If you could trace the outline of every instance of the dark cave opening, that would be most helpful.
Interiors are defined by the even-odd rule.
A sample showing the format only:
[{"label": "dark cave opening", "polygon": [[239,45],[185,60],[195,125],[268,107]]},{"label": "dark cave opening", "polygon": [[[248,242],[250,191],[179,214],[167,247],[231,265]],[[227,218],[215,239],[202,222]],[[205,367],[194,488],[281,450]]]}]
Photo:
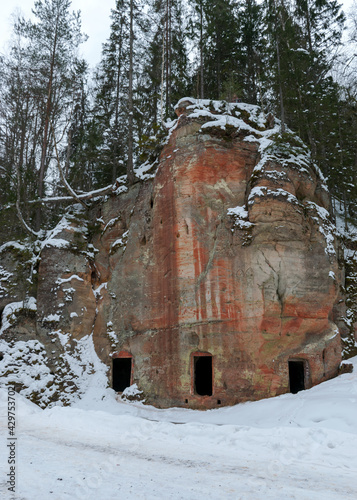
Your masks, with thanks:
[{"label": "dark cave opening", "polygon": [[295,394],[302,390],[305,390],[305,367],[303,361],[289,361],[289,378],[290,392]]},{"label": "dark cave opening", "polygon": [[212,356],[194,356],[194,385],[195,393],[202,396],[212,396],[213,388],[213,381],[212,377],[213,373],[212,366]]},{"label": "dark cave opening", "polygon": [[113,366],[112,377],[113,389],[117,392],[122,392],[131,385],[132,363],[132,358],[128,357],[124,358],[113,358]]}]

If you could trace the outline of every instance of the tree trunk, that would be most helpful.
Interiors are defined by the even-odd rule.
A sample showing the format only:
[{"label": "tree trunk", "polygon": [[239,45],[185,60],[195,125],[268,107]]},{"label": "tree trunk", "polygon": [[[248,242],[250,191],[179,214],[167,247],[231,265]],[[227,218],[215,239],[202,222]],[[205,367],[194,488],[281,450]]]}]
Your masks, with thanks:
[{"label": "tree trunk", "polygon": [[[47,153],[49,132],[50,122],[50,118],[52,107],[52,90],[55,59],[57,48],[57,40],[58,20],[57,18],[55,26],[55,32],[53,45],[52,50],[50,68],[50,73],[48,83],[48,89],[46,106],[44,130],[43,137],[40,166],[39,173],[39,182],[38,195],[41,200],[43,198],[44,188],[44,180],[46,168],[46,159]],[[36,216],[36,230],[39,231],[41,226],[41,221],[42,217],[41,210],[41,204],[38,205]]]},{"label": "tree trunk", "polygon": [[200,7],[200,73],[201,79],[200,83],[201,87],[201,99],[204,99],[204,68],[203,47],[203,9],[202,0],[201,0]]},{"label": "tree trunk", "polygon": [[281,129],[281,133],[285,133],[285,113],[283,95],[281,76],[280,59],[279,42],[277,37],[276,44],[277,59],[278,71],[279,93],[280,109]]},{"label": "tree trunk", "polygon": [[[274,10],[275,26],[276,50],[277,60],[278,78],[279,96],[280,108],[281,130],[281,134],[285,133],[285,113],[283,93],[282,83],[281,68],[280,50],[279,43],[280,42],[279,38],[277,22],[277,17],[278,13],[276,7],[276,0],[273,1]],[[279,16],[280,20],[282,29],[283,29],[283,24],[280,14]]]},{"label": "tree trunk", "polygon": [[60,175],[61,180],[63,185],[68,192],[73,198],[73,199],[81,204],[86,208],[87,208],[87,206],[83,200],[81,200],[72,188],[67,181],[62,168],[60,161],[54,129],[51,123],[51,128],[53,136],[54,146],[57,162],[57,164]]},{"label": "tree trunk", "polygon": [[133,20],[134,11],[133,0],[130,0],[130,28],[129,51],[129,82],[128,109],[129,113],[128,122],[128,149],[127,172],[128,184],[131,185],[135,182],[135,177],[133,167],[133,45],[134,41]]},{"label": "tree trunk", "polygon": [[37,237],[38,235],[25,221],[20,207],[21,199],[21,174],[20,170],[23,163],[23,157],[25,138],[25,131],[22,126],[21,136],[20,155],[18,162],[17,160],[16,163],[17,188],[16,209],[19,220],[24,230],[31,236]]},{"label": "tree trunk", "polygon": [[117,62],[117,75],[116,86],[115,109],[115,130],[113,158],[112,183],[114,183],[117,177],[118,169],[118,137],[119,115],[119,106],[120,92],[121,80],[122,58],[122,32],[123,26],[121,22],[120,26],[119,45],[119,50]]}]

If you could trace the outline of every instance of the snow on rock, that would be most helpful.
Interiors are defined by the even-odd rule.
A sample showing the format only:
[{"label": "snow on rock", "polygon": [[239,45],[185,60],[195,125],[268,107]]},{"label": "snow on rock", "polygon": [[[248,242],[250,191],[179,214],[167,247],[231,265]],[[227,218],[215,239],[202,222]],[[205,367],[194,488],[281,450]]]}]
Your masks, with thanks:
[{"label": "snow on rock", "polygon": [[235,224],[234,222],[235,227],[239,228],[240,229],[247,229],[255,225],[251,223],[250,223],[248,219],[249,218],[249,214],[247,210],[242,206],[238,206],[233,208],[228,209],[227,213],[234,218]]},{"label": "snow on rock", "polygon": [[309,209],[311,218],[313,220],[318,224],[319,231],[324,237],[326,244],[325,251],[327,255],[334,256],[336,255],[335,242],[336,227],[329,219],[330,215],[328,211],[315,203],[311,202],[306,202],[305,206]]},{"label": "snow on rock", "polygon": [[[48,332],[46,337],[42,337],[38,339],[23,340],[27,336],[16,330],[17,318],[20,313],[29,311],[36,312],[36,300],[31,296],[28,301],[8,304],[3,311],[1,334],[6,333],[6,337],[0,339],[0,351],[2,355],[0,359],[0,386],[3,387],[9,384],[15,384],[21,394],[29,398],[43,407],[55,404],[67,404],[87,390],[94,372],[105,373],[107,369],[99,360],[94,350],[92,336],[88,335],[78,340],[74,339],[70,333],[60,328]],[[50,314],[43,319],[43,323],[55,323],[59,325],[61,318],[59,314]],[[106,384],[106,376],[101,379],[104,388]]]},{"label": "snow on rock", "polygon": [[67,235],[73,233],[77,233],[86,239],[86,236],[88,232],[86,217],[83,206],[79,204],[74,204],[67,209],[67,213],[63,216],[59,223],[51,230],[47,232],[46,236],[41,243],[41,249],[52,247],[60,249],[72,248],[71,242],[64,238]]},{"label": "snow on rock", "polygon": [[58,314],[51,314],[43,318],[43,321],[46,322],[59,322],[61,318],[62,317]]},{"label": "snow on rock", "polygon": [[2,298],[6,296],[7,290],[6,286],[5,286],[8,281],[13,275],[13,274],[14,273],[10,272],[1,265],[0,266],[0,298]]},{"label": "snow on rock", "polygon": [[125,175],[118,177],[116,180],[116,185],[117,187],[114,192],[117,195],[121,194],[128,191],[128,187],[126,186],[127,180],[127,175]]},{"label": "snow on rock", "polygon": [[[0,311],[7,303],[22,300],[27,293],[30,285],[33,285],[33,278],[36,273],[35,267],[38,262],[38,246],[37,242],[27,241],[26,240],[22,243],[15,241],[10,241],[0,246]],[[23,284],[26,279],[26,285]]]},{"label": "snow on rock", "polygon": [[113,324],[110,320],[108,323],[107,321],[107,333],[112,343],[112,347],[116,347],[119,342],[119,339],[117,335],[113,329]]},{"label": "snow on rock", "polygon": [[129,233],[129,230],[127,230],[122,236],[112,243],[110,250],[111,253],[113,253],[120,248],[124,248],[122,249],[125,250],[128,237]]},{"label": "snow on rock", "polygon": [[206,122],[201,125],[201,131],[215,127],[223,130],[231,126],[238,131],[242,130],[246,135],[244,141],[257,143],[260,156],[260,160],[254,170],[259,171],[268,161],[278,161],[282,166],[295,165],[300,171],[308,174],[311,168],[321,181],[323,187],[327,190],[325,180],[318,166],[313,164],[310,151],[300,138],[287,128],[282,136],[281,131],[281,121],[271,115],[266,115],[259,106],[243,103],[232,103],[203,99],[195,99],[188,97],[181,98],[175,107],[177,113],[186,114],[192,119],[202,119]]},{"label": "snow on rock", "polygon": [[70,283],[73,279],[84,282],[83,278],[82,278],[77,275],[71,275],[70,277],[66,278],[60,278],[56,280],[56,284],[60,285],[64,283]]},{"label": "snow on rock", "polygon": [[3,311],[2,316],[1,324],[2,324],[0,331],[0,335],[4,333],[16,320],[19,313],[23,311],[28,311],[37,312],[37,305],[35,297],[29,297],[26,301],[14,302],[6,305]]},{"label": "snow on rock", "polygon": [[0,363],[0,374],[1,380],[0,385],[3,387],[13,384],[20,388],[20,394],[31,399],[32,401],[44,404],[48,404],[54,392],[54,385],[53,387],[54,376],[47,365],[47,356],[46,351],[42,343],[36,340],[9,342],[0,339],[0,349],[3,354],[3,358]]},{"label": "snow on rock", "polygon": [[65,334],[60,330],[54,330],[56,331],[51,331],[47,334],[50,336],[55,335],[59,338],[60,342],[63,347],[68,343],[70,338],[70,334],[69,333]]},{"label": "snow on rock", "polygon": [[242,206],[238,206],[228,210],[228,214],[231,215],[235,216],[243,220],[248,218],[248,211]]},{"label": "snow on rock", "polygon": [[296,197],[283,189],[278,188],[276,189],[270,189],[266,187],[256,186],[251,191],[248,198],[248,204],[254,203],[255,197],[263,197],[270,196],[277,197],[281,196],[285,198],[289,203],[298,204],[298,201]]},{"label": "snow on rock", "polygon": [[[243,120],[229,115],[225,116],[220,116],[218,119],[215,115],[211,115],[215,120],[204,123],[201,128],[204,129],[212,127],[218,127],[224,130],[229,126],[236,128],[238,130],[246,130],[250,132],[256,132],[250,125],[246,124]],[[205,116],[204,112],[193,113],[189,116],[196,117]]]},{"label": "snow on rock", "polygon": [[69,248],[70,244],[69,242],[61,238],[47,238],[43,243],[43,247],[52,247],[60,249],[65,249]]},{"label": "snow on rock", "polygon": [[155,177],[155,173],[153,171],[157,165],[157,162],[151,163],[147,161],[134,169],[134,172],[137,178],[143,180],[153,179]]},{"label": "snow on rock", "polygon": [[121,396],[121,400],[124,401],[131,402],[136,401],[140,401],[144,404],[145,400],[143,393],[138,387],[136,383],[135,383],[124,390]]},{"label": "snow on rock", "polygon": [[330,214],[329,213],[326,209],[320,206],[315,203],[310,201],[306,203],[307,206],[315,210],[316,211],[318,216],[324,221],[329,221]]},{"label": "snow on rock", "polygon": [[22,252],[27,250],[28,248],[28,246],[20,243],[16,241],[9,241],[11,242],[7,242],[0,246],[0,253],[10,248],[11,249],[13,249],[18,250]]},{"label": "snow on rock", "polygon": [[103,288],[104,289],[107,289],[107,282],[103,283],[95,289],[93,291],[94,294],[97,299],[99,299],[101,297]]}]

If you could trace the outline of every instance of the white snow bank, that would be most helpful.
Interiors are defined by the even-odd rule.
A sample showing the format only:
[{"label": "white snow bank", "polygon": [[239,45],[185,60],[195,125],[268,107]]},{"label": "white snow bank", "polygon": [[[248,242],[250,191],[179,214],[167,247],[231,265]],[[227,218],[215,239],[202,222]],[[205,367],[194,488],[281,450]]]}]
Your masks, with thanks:
[{"label": "white snow bank", "polygon": [[[352,372],[295,395],[289,394],[275,398],[205,412],[181,409],[160,410],[137,403],[118,402],[112,390],[103,388],[103,381],[95,374],[84,398],[68,408],[61,407],[39,410],[20,396],[17,397],[16,426],[17,443],[22,452],[18,454],[18,496],[31,500],[65,499],[114,500],[120,491],[121,497],[153,500],[158,498],[185,499],[280,500],[296,499],[303,500],[355,500],[357,490],[357,459],[355,451],[357,444],[357,374]],[[3,388],[0,392],[0,414],[5,416],[7,409],[7,393]],[[6,420],[1,419],[1,432],[7,434]],[[5,482],[0,484],[0,493],[5,494]],[[357,357],[351,361],[357,368]]]},{"label": "white snow bank", "polygon": [[96,397],[96,404],[85,398],[72,403],[74,407],[85,409],[100,409],[115,414],[128,414],[154,420],[182,423],[194,422],[221,425],[234,425],[255,426],[265,428],[272,428],[277,426],[298,427],[325,428],[357,434],[357,357],[346,361],[354,365],[354,372],[350,374],[345,374],[307,390],[302,391],[295,395],[288,394],[255,402],[247,402],[235,406],[203,411],[177,408],[165,409],[157,409],[151,406],[135,403],[129,405],[116,402],[112,389],[101,390],[101,397]]}]

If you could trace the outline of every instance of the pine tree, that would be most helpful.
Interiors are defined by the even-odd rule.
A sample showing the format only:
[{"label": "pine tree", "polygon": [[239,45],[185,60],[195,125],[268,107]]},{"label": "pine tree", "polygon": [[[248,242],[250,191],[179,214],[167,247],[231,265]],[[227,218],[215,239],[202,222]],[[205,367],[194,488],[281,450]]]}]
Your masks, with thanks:
[{"label": "pine tree", "polygon": [[265,7],[267,23],[267,31],[271,41],[270,45],[273,49],[275,42],[275,51],[271,50],[271,58],[273,71],[270,73],[275,95],[279,96],[280,115],[288,125],[299,133],[303,140],[309,143],[314,158],[318,160],[324,153],[324,128],[326,121],[323,117],[325,113],[324,107],[328,101],[336,99],[336,87],[330,83],[331,78],[329,74],[333,60],[332,47],[338,47],[341,39],[344,15],[340,13],[335,1],[322,0],[314,3],[310,0],[310,5],[306,0],[291,4],[283,0],[268,0]]},{"label": "pine tree", "polygon": [[238,48],[237,44],[239,36],[237,23],[235,22],[234,7],[232,0],[220,0],[212,2],[207,0],[204,4],[205,17],[207,22],[205,41],[204,64],[204,80],[207,96],[213,98],[220,98],[225,97],[226,89],[226,83],[235,80],[234,70],[238,56]]},{"label": "pine tree", "polygon": [[91,130],[97,144],[98,162],[98,175],[102,180],[101,185],[113,181],[120,175],[127,173],[129,182],[134,182],[133,170],[136,160],[138,144],[144,124],[143,113],[146,103],[137,98],[143,84],[143,69],[145,65],[144,50],[146,40],[147,24],[142,11],[142,5],[132,0],[116,0],[116,8],[111,11],[112,22],[110,36],[107,42],[103,44],[102,57],[95,79],[95,97]]},{"label": "pine tree", "polygon": [[97,178],[97,161],[98,161],[96,148],[98,141],[93,124],[92,113],[88,81],[88,67],[86,63],[82,61],[77,69],[79,86],[77,91],[74,96],[71,120],[66,132],[67,144],[63,149],[61,159],[64,166],[64,173],[66,178],[72,187],[79,192],[86,192],[91,190],[96,187],[102,187],[101,180]]},{"label": "pine tree", "polygon": [[97,131],[96,135],[99,140],[97,145],[98,163],[97,167],[100,174],[102,185],[114,181],[117,177],[125,173],[124,165],[127,157],[127,144],[128,140],[127,129],[127,101],[128,83],[130,10],[127,0],[117,0],[115,7],[111,12],[111,29],[109,39],[103,44],[102,57],[95,79],[95,94],[94,115],[91,132]]},{"label": "pine tree", "polygon": [[287,109],[288,93],[290,90],[290,85],[289,80],[291,76],[291,47],[295,48],[295,27],[287,5],[284,0],[266,0],[264,7],[265,11],[265,23],[266,27],[265,32],[268,41],[267,50],[267,64],[265,68],[265,75],[267,87],[271,86],[273,99],[272,99],[273,111],[280,116],[281,122],[281,133],[285,132],[285,128],[287,117]]},{"label": "pine tree", "polygon": [[[24,78],[27,86],[38,111],[36,128],[33,132],[40,143],[36,143],[36,150],[33,154],[34,166],[38,175],[38,196],[41,201],[45,193],[45,180],[53,158],[55,141],[62,136],[69,119],[72,110],[73,96],[77,89],[77,49],[84,39],[81,31],[80,14],[69,11],[71,2],[67,0],[36,0],[33,12],[36,21],[27,21],[21,18],[16,22],[15,29],[16,35],[26,41],[21,50],[24,63],[22,71],[27,73]],[[36,227],[39,231],[41,224],[41,205],[38,206],[36,221]],[[51,173],[52,179],[55,174]]]},{"label": "pine tree", "polygon": [[[22,65],[21,57],[16,57],[14,53],[12,58],[2,58],[0,69],[0,181],[0,207],[16,203],[20,210],[20,202],[27,202],[29,198],[33,197],[36,184],[33,172],[29,167],[29,158],[30,154],[29,147],[32,127],[35,114],[21,71]],[[23,211],[29,209],[26,203],[23,207]],[[23,220],[22,214],[19,220]]]},{"label": "pine tree", "polygon": [[[324,103],[330,101],[336,101],[338,90],[331,82],[330,72],[338,49],[341,43],[342,32],[345,18],[336,0],[297,0],[294,12],[295,17],[299,25],[301,34],[299,42],[299,58],[295,58],[295,66],[300,65],[299,80],[299,125],[300,131],[304,126],[306,133],[304,139],[308,141],[311,147],[313,155],[316,159],[323,157],[326,146],[324,142],[325,133],[324,128],[326,122],[323,118],[319,119],[319,116],[324,114]],[[337,121],[334,126],[338,127]]]},{"label": "pine tree", "polygon": [[262,8],[261,4],[257,4],[255,0],[245,0],[237,4],[237,20],[239,32],[238,47],[238,56],[236,72],[238,76],[239,85],[241,94],[240,97],[246,102],[256,104],[261,97],[262,91],[262,74],[264,62],[264,41],[261,35],[263,31],[263,21]]},{"label": "pine tree", "polygon": [[205,95],[204,75],[205,73],[205,51],[206,29],[207,29],[204,5],[205,0],[194,0],[192,4],[189,28],[190,37],[193,42],[196,43],[198,48],[197,53],[198,56],[195,64],[196,68],[195,73],[192,80],[196,80],[196,84],[194,81],[192,86],[196,91],[192,93],[198,98],[204,99]]},{"label": "pine tree", "polygon": [[154,29],[149,36],[149,48],[146,52],[143,70],[143,77],[140,90],[142,98],[147,105],[148,113],[144,110],[151,127],[156,127],[164,118],[172,115],[174,105],[179,98],[186,94],[188,86],[188,61],[185,36],[185,28],[183,16],[183,6],[181,0],[153,0],[151,8],[150,21]]}]

